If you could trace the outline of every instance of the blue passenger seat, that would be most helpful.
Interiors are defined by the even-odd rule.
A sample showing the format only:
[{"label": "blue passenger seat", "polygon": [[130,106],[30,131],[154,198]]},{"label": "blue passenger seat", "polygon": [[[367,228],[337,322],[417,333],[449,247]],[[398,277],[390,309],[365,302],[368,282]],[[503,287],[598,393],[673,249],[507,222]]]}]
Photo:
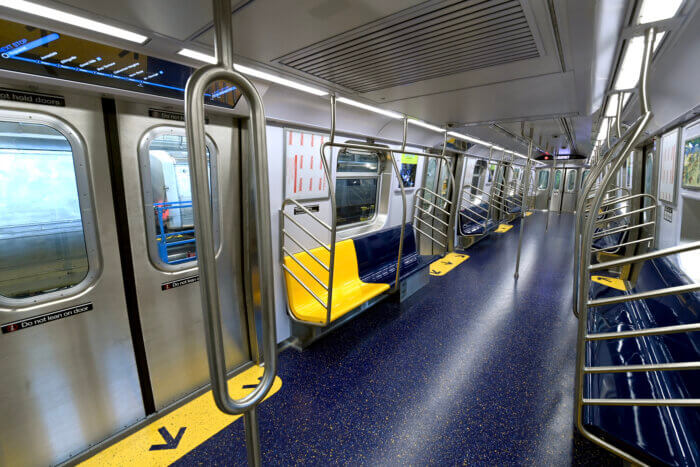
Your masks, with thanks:
[{"label": "blue passenger seat", "polygon": [[[487,203],[480,203],[482,204],[471,206],[468,208],[462,208],[460,212],[460,219],[459,223],[460,235],[481,235],[493,231],[497,226],[493,220],[489,218],[489,207]],[[488,219],[483,219],[484,216]]]},{"label": "blue passenger seat", "polygon": [[[398,250],[399,246],[401,226],[397,226],[354,238],[360,279],[367,283],[385,283],[394,285],[395,281]],[[421,255],[417,252],[414,229],[410,223],[405,226],[403,250],[400,272],[400,280],[404,279],[410,275],[428,266],[440,256],[434,255]]]},{"label": "blue passenger seat", "polygon": [[[592,430],[607,436],[637,452],[643,452],[657,462],[673,465],[700,465],[700,407],[589,406],[585,408],[584,421]],[[700,322],[700,293],[689,293],[610,305],[591,309],[589,317],[589,332],[596,333],[695,323]],[[587,364],[592,366],[634,364],[643,364],[700,361],[700,332],[595,341],[587,345]],[[586,396],[593,398],[700,398],[700,371],[670,371],[592,374],[586,377]],[[591,291],[592,299],[677,286],[692,283],[668,258],[652,259],[644,264],[634,290],[623,292],[592,282]]]},{"label": "blue passenger seat", "polygon": [[508,213],[512,214],[521,212],[520,200],[515,196],[508,196],[506,199],[508,200],[506,204]]}]

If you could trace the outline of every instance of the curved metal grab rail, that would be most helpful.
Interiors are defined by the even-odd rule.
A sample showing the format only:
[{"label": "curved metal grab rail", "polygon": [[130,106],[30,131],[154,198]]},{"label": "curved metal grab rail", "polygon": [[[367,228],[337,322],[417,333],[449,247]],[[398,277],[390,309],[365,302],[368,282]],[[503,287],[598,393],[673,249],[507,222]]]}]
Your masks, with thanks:
[{"label": "curved metal grab rail", "polygon": [[[277,364],[276,331],[274,302],[270,218],[266,215],[255,216],[248,203],[244,203],[244,220],[255,223],[262,288],[261,303],[263,322],[263,347],[264,369],[261,381],[251,393],[241,399],[233,399],[228,392],[216,263],[205,140],[204,95],[206,88],[216,80],[225,80],[236,86],[246,98],[250,107],[252,156],[253,161],[244,160],[243,167],[251,162],[256,175],[255,181],[243,176],[244,192],[255,196],[260,212],[269,212],[269,198],[264,108],[261,98],[253,84],[244,76],[233,69],[231,14],[229,0],[213,0],[218,64],[205,66],[195,71],[188,80],[185,92],[185,105],[186,125],[195,222],[198,244],[200,284],[208,358],[214,398],[219,409],[228,414],[249,414],[266,395],[274,382]],[[248,433],[248,437],[257,438],[257,434]]]},{"label": "curved metal grab rail", "polygon": [[[575,416],[576,426],[582,435],[596,444],[635,464],[644,464],[638,458],[594,434],[584,425],[583,417],[584,407],[588,405],[619,405],[620,401],[613,399],[587,399],[585,395],[587,369],[586,362],[588,327],[588,307],[604,304],[599,302],[589,302],[590,281],[589,276],[592,239],[597,219],[591,214],[583,227],[580,240],[577,236],[574,242],[579,243],[583,253],[577,262],[577,271],[580,282],[575,290],[575,299],[580,313],[577,332]],[[624,162],[630,150],[634,147],[652,116],[648,106],[647,89],[648,74],[655,33],[655,29],[651,27],[645,31],[644,50],[638,87],[641,107],[641,117],[633,126],[633,133],[625,132],[629,137],[620,138],[616,144],[624,141],[620,155],[616,158],[611,150],[600,162],[601,167],[611,163],[610,169],[606,172],[593,200],[591,209],[592,213],[598,212],[602,204],[605,191],[611,184],[613,178]],[[630,399],[622,402],[626,405],[645,405],[648,401]],[[672,404],[673,400],[659,400],[656,405]]]}]

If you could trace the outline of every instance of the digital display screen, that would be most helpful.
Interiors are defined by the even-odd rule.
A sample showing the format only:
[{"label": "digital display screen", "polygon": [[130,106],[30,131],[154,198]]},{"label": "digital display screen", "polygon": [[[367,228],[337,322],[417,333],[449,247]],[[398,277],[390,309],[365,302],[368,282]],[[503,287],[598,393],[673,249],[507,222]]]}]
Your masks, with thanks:
[{"label": "digital display screen", "polygon": [[[194,69],[190,67],[131,51],[61,34],[22,24],[0,19],[0,68],[47,77],[57,78],[173,98],[183,99],[186,82]],[[241,97],[240,91],[228,83],[223,81],[213,83],[205,92],[205,103],[233,108]]]}]

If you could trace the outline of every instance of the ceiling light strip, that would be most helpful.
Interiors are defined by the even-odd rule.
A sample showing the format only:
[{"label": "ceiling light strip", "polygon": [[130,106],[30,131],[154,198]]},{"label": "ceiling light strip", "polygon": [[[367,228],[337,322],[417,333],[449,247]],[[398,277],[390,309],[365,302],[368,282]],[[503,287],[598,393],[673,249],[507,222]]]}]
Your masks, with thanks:
[{"label": "ceiling light strip", "polygon": [[93,20],[77,15],[24,0],[0,0],[0,7],[4,7],[25,13],[46,18],[50,20],[78,27],[84,29],[141,44],[145,43],[149,39],[147,36],[101,22]]}]

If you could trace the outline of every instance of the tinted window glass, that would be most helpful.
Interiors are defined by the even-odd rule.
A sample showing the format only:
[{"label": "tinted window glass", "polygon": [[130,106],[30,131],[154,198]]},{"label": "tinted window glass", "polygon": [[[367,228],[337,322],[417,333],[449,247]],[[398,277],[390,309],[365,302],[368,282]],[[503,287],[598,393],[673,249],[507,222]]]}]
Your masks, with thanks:
[{"label": "tinted window glass", "polygon": [[538,189],[542,190],[547,189],[548,185],[549,171],[545,170],[543,170],[539,172],[538,179]]},{"label": "tinted window glass", "polygon": [[72,147],[67,139],[58,131],[48,126],[40,124],[0,121],[0,295],[10,298],[25,298],[71,287],[83,281],[88,272],[88,261],[79,195]]}]

